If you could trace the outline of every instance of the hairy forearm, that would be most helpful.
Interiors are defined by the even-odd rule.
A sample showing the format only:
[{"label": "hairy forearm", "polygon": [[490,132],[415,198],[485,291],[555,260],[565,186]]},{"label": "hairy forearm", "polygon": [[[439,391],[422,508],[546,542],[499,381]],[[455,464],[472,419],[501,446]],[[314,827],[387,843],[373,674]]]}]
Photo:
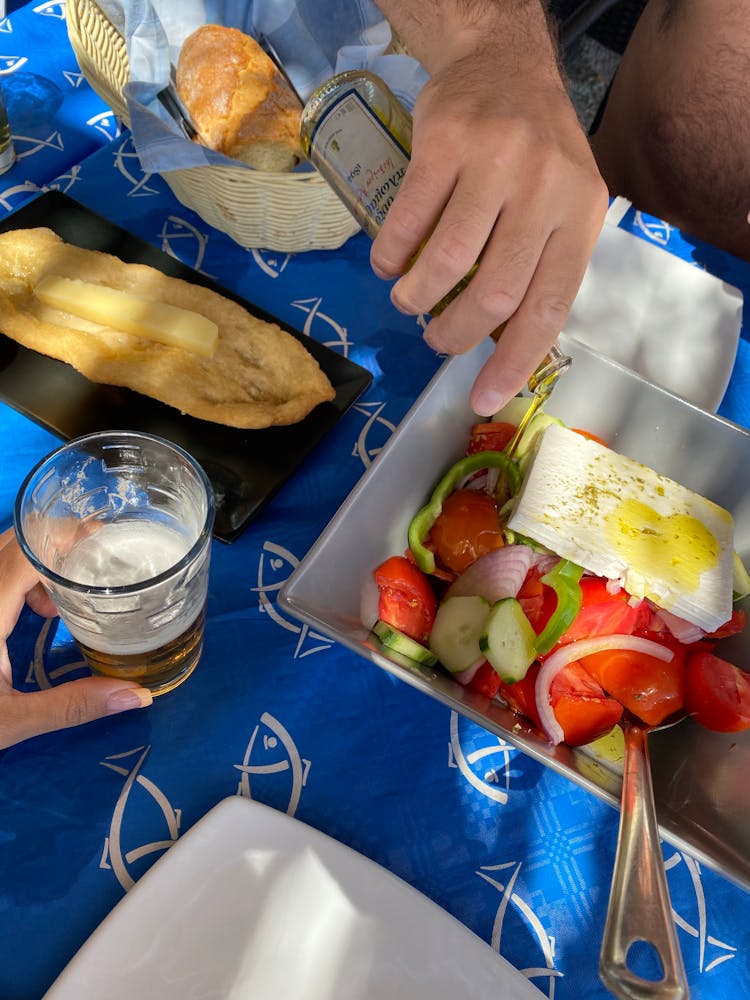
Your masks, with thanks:
[{"label": "hairy forearm", "polygon": [[516,65],[531,59],[556,71],[556,54],[542,0],[374,0],[413,55],[433,74],[449,63],[490,47],[495,49],[498,60],[506,60],[509,72]]}]

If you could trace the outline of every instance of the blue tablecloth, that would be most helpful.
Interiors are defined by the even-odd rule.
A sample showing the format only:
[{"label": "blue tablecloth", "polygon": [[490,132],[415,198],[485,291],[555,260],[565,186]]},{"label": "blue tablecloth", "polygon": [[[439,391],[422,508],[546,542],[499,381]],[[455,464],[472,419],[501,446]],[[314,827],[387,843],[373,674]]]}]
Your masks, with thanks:
[{"label": "blue tablecloth", "polygon": [[79,161],[120,134],[120,125],[112,113],[89,87],[79,68],[67,37],[64,2],[49,2],[27,6],[0,20],[0,85],[4,91],[17,161],[12,169],[0,177],[0,209],[7,214],[55,178],[55,186],[63,190],[75,183]]},{"label": "blue tablecloth", "polygon": [[[374,383],[266,509],[232,546],[214,543],[204,658],[190,681],[149,708],[27,741],[0,756],[0,996],[5,1000],[37,1000],[102,919],[172,843],[224,797],[241,793],[297,816],[384,865],[451,912],[517,967],[551,1000],[604,1000],[596,970],[617,834],[617,811],[480,728],[286,616],[276,607],[275,594],[372,460],[438,366],[415,321],[390,307],[387,287],[369,272],[367,238],[358,235],[338,251],[292,255],[242,249],[177,202],[160,177],[143,177],[128,134],[91,124],[109,121],[102,105],[79,80],[65,96],[56,123],[65,149],[47,146],[47,125],[38,125],[39,165],[46,156],[50,173],[32,171],[31,153],[0,181],[6,211],[43,187],[61,187],[76,199],[371,370]],[[670,889],[693,999],[747,995],[748,968],[747,892],[665,844]],[[77,674],[79,656],[69,640],[27,611],[10,644],[16,686],[27,691]],[[38,53],[23,68],[61,86],[76,70],[59,19],[39,28],[47,4],[12,15],[13,32],[0,37],[3,54]],[[54,436],[7,406],[0,405],[0,529],[10,524],[15,493],[29,466],[59,443]],[[703,266],[749,293],[748,266],[683,238],[661,223],[631,210],[621,225]],[[749,426],[750,347],[745,324],[732,380],[720,413]]]}]

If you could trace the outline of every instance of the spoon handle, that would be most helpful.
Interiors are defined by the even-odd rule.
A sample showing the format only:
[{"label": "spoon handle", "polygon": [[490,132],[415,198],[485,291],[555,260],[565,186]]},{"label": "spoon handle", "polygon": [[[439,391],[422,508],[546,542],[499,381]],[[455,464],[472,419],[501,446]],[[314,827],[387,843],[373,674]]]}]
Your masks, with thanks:
[{"label": "spoon handle", "polygon": [[[689,996],[685,973],[673,918],[656,818],[647,742],[647,730],[633,723],[624,723],[623,727],[625,742],[624,770],[619,835],[599,966],[600,978],[614,995],[625,1000],[680,1000]],[[649,943],[659,957],[663,974],[661,979],[644,979],[628,968],[628,953],[632,944],[638,941]]]}]

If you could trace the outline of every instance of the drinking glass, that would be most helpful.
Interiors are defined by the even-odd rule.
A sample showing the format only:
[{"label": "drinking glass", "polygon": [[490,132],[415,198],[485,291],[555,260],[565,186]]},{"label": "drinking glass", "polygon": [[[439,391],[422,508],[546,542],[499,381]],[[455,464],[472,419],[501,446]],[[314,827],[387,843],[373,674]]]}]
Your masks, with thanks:
[{"label": "drinking glass", "polygon": [[158,696],[182,683],[196,667],[202,651],[212,528],[216,508],[211,485],[201,466],[182,448],[154,435],[125,431],[107,431],[76,438],[48,455],[30,472],[19,490],[14,511],[15,530],[22,550],[40,574],[64,622],[94,673],[136,681]]}]

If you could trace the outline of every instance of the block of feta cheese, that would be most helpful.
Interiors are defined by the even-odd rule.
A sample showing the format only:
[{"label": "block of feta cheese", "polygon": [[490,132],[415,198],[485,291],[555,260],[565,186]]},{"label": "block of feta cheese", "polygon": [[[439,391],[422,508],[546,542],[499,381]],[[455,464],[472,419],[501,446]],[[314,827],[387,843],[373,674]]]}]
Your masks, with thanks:
[{"label": "block of feta cheese", "polygon": [[734,538],[732,515],[718,505],[636,461],[622,455],[563,426],[552,424],[544,431],[536,453],[528,469],[508,527],[517,533],[532,539],[597,575],[616,581],[633,597],[651,599],[655,604],[711,633],[731,618]]}]

